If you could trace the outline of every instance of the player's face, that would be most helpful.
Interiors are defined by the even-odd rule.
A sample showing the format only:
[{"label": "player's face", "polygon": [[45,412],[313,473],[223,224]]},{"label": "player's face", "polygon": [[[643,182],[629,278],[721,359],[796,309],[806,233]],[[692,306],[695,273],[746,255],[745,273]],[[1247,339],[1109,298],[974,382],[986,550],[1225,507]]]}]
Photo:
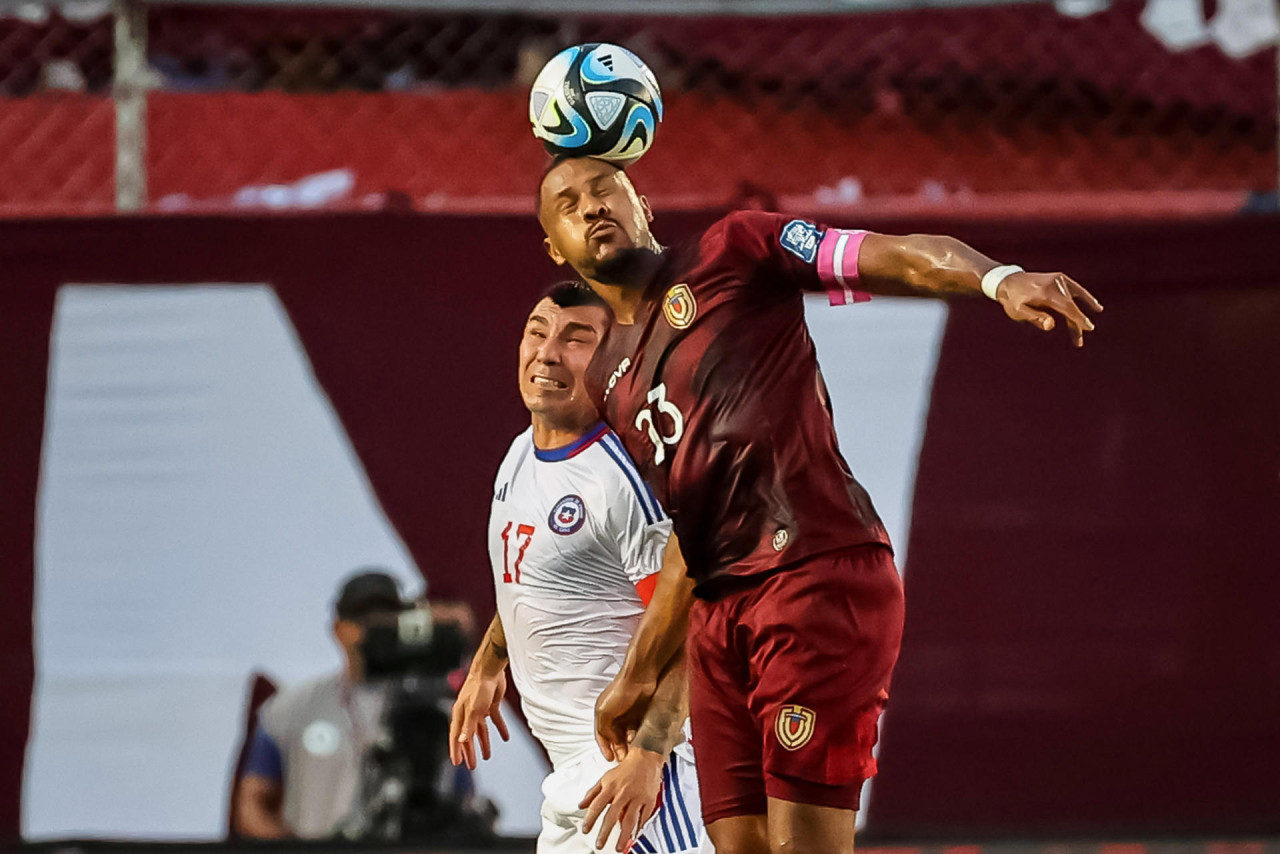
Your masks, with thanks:
[{"label": "player's face", "polygon": [[542,416],[554,425],[575,426],[587,425],[596,419],[596,410],[585,388],[585,373],[609,320],[605,309],[593,306],[559,307],[549,298],[544,298],[533,310],[526,322],[519,353],[519,375],[522,398],[530,412]]},{"label": "player's face", "polygon": [[637,249],[654,249],[654,242],[648,227],[653,218],[646,200],[637,194],[626,173],[607,163],[591,158],[576,158],[562,161],[545,176],[540,191],[540,220],[545,233],[547,252],[557,264],[568,264],[588,279],[598,279],[596,272],[620,252]]}]

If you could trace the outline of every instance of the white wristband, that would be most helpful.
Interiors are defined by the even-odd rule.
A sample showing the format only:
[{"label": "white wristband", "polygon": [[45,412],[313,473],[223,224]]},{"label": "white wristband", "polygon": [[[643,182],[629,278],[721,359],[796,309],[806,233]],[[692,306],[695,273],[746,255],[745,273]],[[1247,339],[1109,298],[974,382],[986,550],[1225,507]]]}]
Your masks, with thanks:
[{"label": "white wristband", "polygon": [[981,291],[991,299],[996,300],[998,287],[1007,277],[1015,273],[1025,272],[1022,267],[1015,265],[1002,265],[992,269],[985,274],[981,281]]}]

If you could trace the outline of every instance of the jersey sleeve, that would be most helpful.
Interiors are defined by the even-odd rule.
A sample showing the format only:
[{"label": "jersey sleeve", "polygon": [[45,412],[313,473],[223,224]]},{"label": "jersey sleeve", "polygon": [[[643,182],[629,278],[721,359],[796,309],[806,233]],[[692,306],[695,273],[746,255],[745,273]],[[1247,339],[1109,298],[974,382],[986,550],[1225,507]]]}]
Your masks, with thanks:
[{"label": "jersey sleeve", "polygon": [[617,465],[611,488],[602,535],[606,541],[618,543],[620,561],[629,580],[635,585],[656,573],[661,569],[666,544],[672,530],[672,522],[642,478],[616,437],[604,439],[604,447]]},{"label": "jersey sleeve", "polygon": [[708,231],[707,238],[724,240],[726,250],[746,263],[766,266],[781,280],[805,291],[826,294],[831,306],[848,305],[869,300],[870,295],[857,289],[859,252],[867,231],[830,228],[802,219],[779,214],[755,211],[740,211],[728,215]]}]

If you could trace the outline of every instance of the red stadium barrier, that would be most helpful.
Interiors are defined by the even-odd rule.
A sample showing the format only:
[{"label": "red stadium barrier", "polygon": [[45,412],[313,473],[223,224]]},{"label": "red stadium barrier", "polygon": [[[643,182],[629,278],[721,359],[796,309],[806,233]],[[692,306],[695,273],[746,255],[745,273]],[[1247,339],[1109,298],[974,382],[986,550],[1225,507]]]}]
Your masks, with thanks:
[{"label": "red stadium barrier", "polygon": [[[156,88],[148,98],[147,150],[148,204],[164,210],[280,205],[356,208],[384,204],[385,193],[421,210],[522,212],[543,155],[528,133],[524,101],[531,75],[551,51],[576,41],[609,40],[632,46],[654,66],[667,94],[667,116],[656,147],[637,168],[659,206],[697,208],[763,195],[793,209],[998,211],[1050,215],[1073,211],[1116,214],[1239,208],[1248,194],[1274,190],[1277,178],[1275,49],[1234,59],[1212,42],[1190,50],[1171,50],[1142,25],[1142,3],[1120,0],[1108,10],[1075,20],[1044,4],[801,17],[595,17],[150,7],[147,53]],[[113,198],[109,20],[77,25],[55,15],[40,25],[0,19],[0,141],[10,143],[0,163],[0,214],[97,212]],[[343,172],[326,192],[262,191],[336,169]]]}]

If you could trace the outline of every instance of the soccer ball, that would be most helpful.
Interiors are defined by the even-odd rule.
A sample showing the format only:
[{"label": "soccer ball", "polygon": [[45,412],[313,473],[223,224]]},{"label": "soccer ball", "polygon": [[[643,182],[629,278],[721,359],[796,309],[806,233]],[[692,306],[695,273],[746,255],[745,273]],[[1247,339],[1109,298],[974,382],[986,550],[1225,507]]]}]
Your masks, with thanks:
[{"label": "soccer ball", "polygon": [[634,162],[650,148],[662,115],[662,99],[657,80],[650,69],[634,54],[624,48],[609,43],[589,43],[568,48],[551,59],[540,72],[532,87],[529,110],[534,133],[552,155],[590,156],[624,165]]}]

